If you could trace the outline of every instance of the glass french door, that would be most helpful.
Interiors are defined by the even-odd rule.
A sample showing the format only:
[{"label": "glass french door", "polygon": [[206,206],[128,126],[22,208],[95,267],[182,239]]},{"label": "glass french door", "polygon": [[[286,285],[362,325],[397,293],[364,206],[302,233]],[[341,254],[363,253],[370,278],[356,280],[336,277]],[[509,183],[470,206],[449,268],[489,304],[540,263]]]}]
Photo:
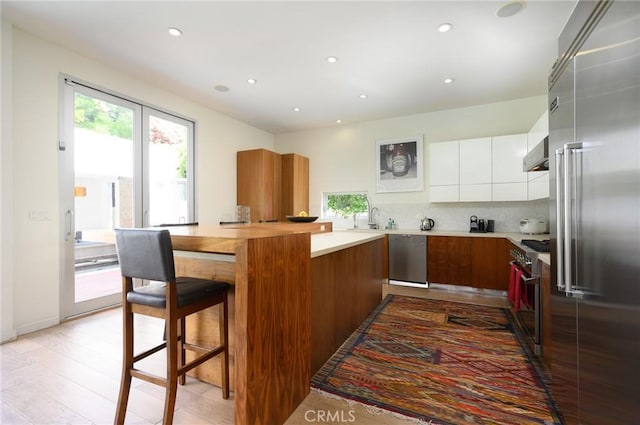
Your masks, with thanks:
[{"label": "glass french door", "polygon": [[191,222],[195,221],[194,209],[193,161],[193,122],[139,104],[63,78],[61,85],[63,92],[61,103],[60,171],[61,221],[61,318],[68,317],[120,303],[122,282],[116,252],[113,229],[119,227],[138,227]]}]

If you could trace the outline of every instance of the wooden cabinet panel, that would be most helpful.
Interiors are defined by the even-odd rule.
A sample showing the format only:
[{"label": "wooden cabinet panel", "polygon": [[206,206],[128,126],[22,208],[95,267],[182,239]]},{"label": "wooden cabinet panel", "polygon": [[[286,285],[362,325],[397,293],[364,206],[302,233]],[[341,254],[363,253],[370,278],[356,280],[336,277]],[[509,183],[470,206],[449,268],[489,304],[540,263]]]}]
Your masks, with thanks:
[{"label": "wooden cabinet panel", "polygon": [[280,216],[281,188],[281,159],[280,155],[265,149],[254,149],[256,150],[240,151],[237,154],[237,204],[251,207],[251,222],[278,220]]},{"label": "wooden cabinet panel", "polygon": [[502,238],[474,238],[472,246],[472,282],[474,287],[486,289],[491,289],[508,291],[508,255],[507,240]]},{"label": "wooden cabinet panel", "polygon": [[287,154],[283,155],[264,149],[256,149],[237,152],[237,205],[248,205],[251,209],[251,222],[274,221],[286,221],[286,215],[297,215],[300,211],[309,211],[309,159],[297,154]]},{"label": "wooden cabinet panel", "polygon": [[320,368],[368,316],[382,300],[382,284],[384,280],[385,238],[310,259],[311,261],[311,374],[317,372]]},{"label": "wooden cabinet panel", "polygon": [[459,285],[469,285],[471,278],[471,238],[459,237],[433,236],[428,236],[427,267],[428,281],[432,283],[437,283]]},{"label": "wooden cabinet panel", "polygon": [[309,159],[303,156],[294,153],[290,154],[281,155],[282,165],[282,171],[281,214],[280,220],[285,221],[287,215],[296,215],[302,211],[309,212]]},{"label": "wooden cabinet panel", "polygon": [[477,288],[501,290],[507,291],[509,274],[508,261],[508,249],[509,243],[505,238],[473,237],[428,236],[428,282],[435,283],[468,286]]},{"label": "wooden cabinet panel", "polygon": [[549,369],[551,369],[552,346],[551,327],[551,289],[550,266],[541,262],[541,298],[542,326],[541,345],[543,360]]}]

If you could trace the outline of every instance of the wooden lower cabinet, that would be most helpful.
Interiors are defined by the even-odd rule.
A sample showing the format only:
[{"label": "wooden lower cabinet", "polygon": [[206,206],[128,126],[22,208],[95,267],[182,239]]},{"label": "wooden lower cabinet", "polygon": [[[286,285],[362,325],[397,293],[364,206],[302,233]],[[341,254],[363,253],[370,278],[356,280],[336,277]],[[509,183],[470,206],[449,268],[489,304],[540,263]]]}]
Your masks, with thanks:
[{"label": "wooden lower cabinet", "polygon": [[427,273],[429,282],[446,284],[461,285],[469,285],[472,276],[471,261],[472,238],[466,237],[428,236],[427,241],[428,246],[427,251]]},{"label": "wooden lower cabinet", "polygon": [[311,259],[311,375],[315,374],[331,356],[381,302],[382,294],[384,251],[384,237],[373,241]]},{"label": "wooden lower cabinet", "polygon": [[510,242],[503,238],[477,237],[428,236],[427,266],[428,282],[433,283],[468,286],[476,288],[500,290],[507,291],[509,275],[509,250]]},{"label": "wooden lower cabinet", "polygon": [[552,345],[551,330],[551,289],[550,266],[540,260],[541,280],[541,302],[542,320],[541,329],[542,327],[541,344],[542,354],[543,360],[547,367],[551,370]]}]

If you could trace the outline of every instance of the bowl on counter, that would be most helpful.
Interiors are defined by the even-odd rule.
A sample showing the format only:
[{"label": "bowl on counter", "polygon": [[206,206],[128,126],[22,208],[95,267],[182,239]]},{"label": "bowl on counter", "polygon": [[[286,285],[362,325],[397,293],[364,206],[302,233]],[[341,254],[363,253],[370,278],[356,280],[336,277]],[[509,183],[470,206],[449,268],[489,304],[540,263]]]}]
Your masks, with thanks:
[{"label": "bowl on counter", "polygon": [[313,217],[314,216],[286,216],[287,220],[288,220],[292,222],[313,222],[317,220],[318,218],[317,216]]}]

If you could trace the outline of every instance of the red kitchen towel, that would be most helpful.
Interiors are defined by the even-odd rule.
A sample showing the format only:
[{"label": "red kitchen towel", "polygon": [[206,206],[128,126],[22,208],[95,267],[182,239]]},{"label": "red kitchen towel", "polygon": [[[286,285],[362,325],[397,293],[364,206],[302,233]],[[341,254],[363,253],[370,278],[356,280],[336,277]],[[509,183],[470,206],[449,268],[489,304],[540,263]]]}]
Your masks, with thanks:
[{"label": "red kitchen towel", "polygon": [[512,304],[514,301],[515,297],[516,275],[517,270],[518,272],[518,267],[514,264],[512,262],[510,269],[510,276],[508,290],[508,299]]},{"label": "red kitchen towel", "polygon": [[514,312],[518,312],[519,308],[520,308],[521,294],[522,281],[521,277],[523,273],[522,272],[519,268],[517,268],[515,276],[515,284],[514,293],[513,308]]}]

